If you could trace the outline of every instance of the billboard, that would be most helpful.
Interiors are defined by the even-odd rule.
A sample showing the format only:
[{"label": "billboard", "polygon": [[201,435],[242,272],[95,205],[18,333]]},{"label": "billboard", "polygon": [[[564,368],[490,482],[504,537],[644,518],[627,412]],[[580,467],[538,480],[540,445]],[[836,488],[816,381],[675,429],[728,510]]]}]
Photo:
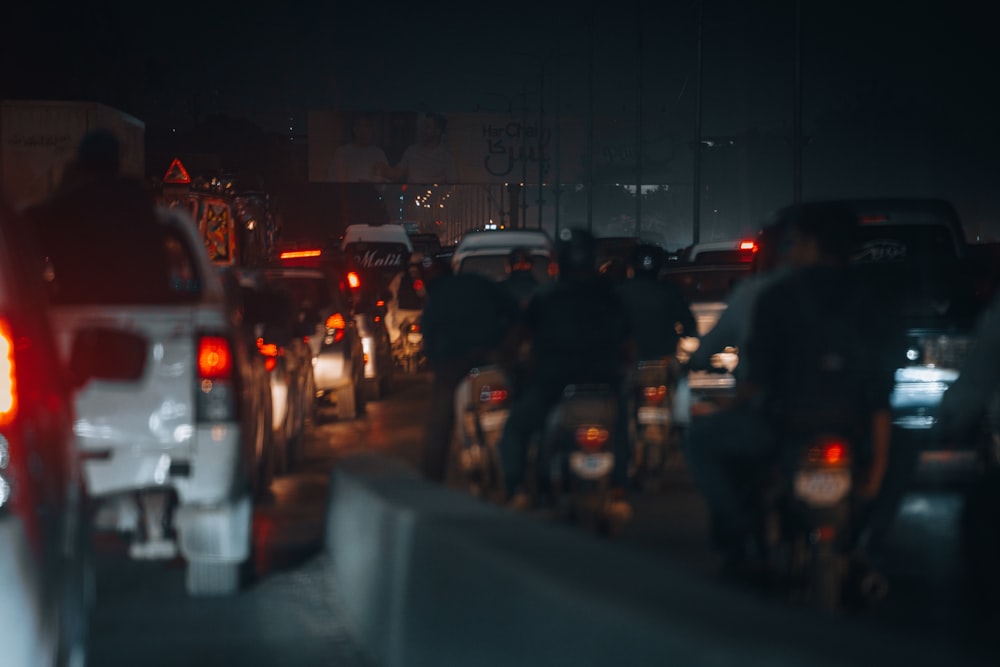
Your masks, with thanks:
[{"label": "billboard", "polygon": [[[590,176],[587,163],[588,129],[585,117],[506,113],[455,113],[377,112],[322,110],[309,112],[309,181],[316,182],[502,185],[506,183],[586,183]],[[635,132],[633,122],[608,113],[594,118],[593,149],[594,183],[632,183],[636,169]],[[644,174],[654,182],[666,182],[662,169],[672,148],[662,141],[644,143]],[[556,126],[559,132],[557,156]]]}]

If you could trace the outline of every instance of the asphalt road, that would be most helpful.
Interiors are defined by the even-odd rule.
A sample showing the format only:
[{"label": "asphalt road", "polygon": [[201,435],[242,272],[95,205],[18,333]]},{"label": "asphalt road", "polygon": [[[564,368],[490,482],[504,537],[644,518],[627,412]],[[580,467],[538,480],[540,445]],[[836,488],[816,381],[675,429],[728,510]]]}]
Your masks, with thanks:
[{"label": "asphalt road", "polygon": [[[304,463],[273,485],[273,498],[256,507],[254,522],[256,575],[248,589],[230,599],[191,599],[184,593],[182,564],[129,562],[121,542],[103,540],[99,559],[98,608],[93,623],[92,664],[96,666],[139,665],[331,665],[360,666],[368,664],[336,604],[336,582],[330,580],[320,548],[327,481],[338,457],[350,452],[372,450],[388,453],[416,466],[420,456],[423,417],[427,403],[427,380],[422,377],[399,380],[390,397],[369,405],[360,420],[337,422],[330,413],[313,429]],[[956,518],[962,504],[958,495],[942,488],[908,495],[892,532],[884,565],[891,592],[882,606],[854,618],[854,622],[874,625],[904,641],[915,635],[941,643],[953,651],[958,665],[964,656],[1000,656],[1000,641],[967,612],[958,584],[960,574],[956,542]],[[714,560],[707,546],[705,508],[697,492],[681,472],[662,493],[637,499],[635,520],[617,540],[623,549],[641,549],[679,562],[700,575],[713,576]]]}]

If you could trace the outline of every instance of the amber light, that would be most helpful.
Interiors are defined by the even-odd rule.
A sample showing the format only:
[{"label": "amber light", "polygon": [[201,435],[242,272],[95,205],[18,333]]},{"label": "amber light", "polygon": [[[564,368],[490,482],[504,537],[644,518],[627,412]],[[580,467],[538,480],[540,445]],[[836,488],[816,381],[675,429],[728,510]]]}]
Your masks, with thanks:
[{"label": "amber light", "polygon": [[607,443],[610,434],[606,428],[595,426],[581,426],[576,429],[575,436],[576,441],[579,446],[584,449],[597,449]]},{"label": "amber light", "polygon": [[0,319],[0,425],[9,424],[16,416],[18,405],[14,345],[8,322]]},{"label": "amber light", "polygon": [[335,313],[326,320],[326,328],[335,330],[338,329],[342,329],[346,328],[346,323],[345,319],[341,313]]},{"label": "amber light", "polygon": [[199,375],[203,379],[224,379],[230,377],[232,370],[232,357],[228,341],[225,337],[217,336],[203,336],[199,341],[198,362]]}]

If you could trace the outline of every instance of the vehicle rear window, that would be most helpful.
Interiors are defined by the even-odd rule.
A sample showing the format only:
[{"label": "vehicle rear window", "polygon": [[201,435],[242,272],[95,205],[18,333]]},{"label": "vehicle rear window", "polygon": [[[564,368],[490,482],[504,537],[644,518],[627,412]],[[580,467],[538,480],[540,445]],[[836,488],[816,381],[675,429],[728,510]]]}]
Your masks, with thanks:
[{"label": "vehicle rear window", "polygon": [[195,257],[183,236],[166,226],[158,224],[116,225],[87,225],[82,219],[80,226],[73,229],[63,229],[57,234],[40,233],[40,243],[47,262],[46,272],[48,291],[52,303],[63,305],[121,305],[125,304],[166,305],[194,303],[201,298],[202,286]]},{"label": "vehicle rear window", "polygon": [[856,244],[851,260],[856,263],[891,262],[918,259],[947,260],[956,258],[956,248],[951,230],[943,225],[914,224],[916,225],[894,224],[892,225],[862,225],[858,227]]},{"label": "vehicle rear window", "polygon": [[279,275],[273,277],[284,286],[290,294],[297,308],[301,310],[316,309],[331,307],[339,307],[326,279],[321,277],[316,277]]},{"label": "vehicle rear window", "polygon": [[[497,281],[504,279],[507,275],[507,267],[508,257],[506,253],[502,255],[477,255],[468,257],[463,260],[459,268],[459,273],[479,273]],[[541,283],[548,283],[551,279],[548,272],[549,262],[547,258],[535,255],[532,259],[532,272],[537,280]]]},{"label": "vehicle rear window", "polygon": [[664,278],[665,281],[678,287],[688,301],[694,303],[723,301],[727,298],[733,287],[750,273],[750,264],[742,265],[716,267],[694,268],[687,270],[670,270]]}]

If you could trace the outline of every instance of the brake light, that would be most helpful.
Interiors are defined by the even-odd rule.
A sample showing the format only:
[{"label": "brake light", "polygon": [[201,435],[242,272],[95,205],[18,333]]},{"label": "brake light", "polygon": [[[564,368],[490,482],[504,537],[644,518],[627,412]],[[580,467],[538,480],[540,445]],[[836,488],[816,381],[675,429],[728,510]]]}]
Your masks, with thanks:
[{"label": "brake light", "polygon": [[0,425],[10,424],[16,416],[18,407],[14,341],[8,323],[0,319]]},{"label": "brake light", "polygon": [[753,241],[741,241],[739,248],[742,251],[748,251],[757,252],[758,248],[757,244]]},{"label": "brake light", "polygon": [[301,251],[287,251],[280,254],[280,260],[294,259],[313,258],[321,256],[322,252],[321,250],[305,250]]},{"label": "brake light", "polygon": [[326,319],[326,327],[328,331],[332,331],[333,333],[334,342],[338,342],[344,338],[346,326],[346,321],[341,313],[335,313]]},{"label": "brake light", "polygon": [[834,443],[827,446],[823,454],[824,460],[827,464],[834,465],[839,464],[845,457],[846,452],[844,447],[838,443]]},{"label": "brake light", "polygon": [[347,274],[347,280],[348,284],[351,289],[358,289],[361,285],[361,281],[359,275],[355,272],[352,271]]},{"label": "brake light", "polygon": [[375,303],[376,307],[381,307],[385,306],[385,301],[380,299]]},{"label": "brake light", "polygon": [[283,350],[276,344],[270,343],[264,343],[263,338],[257,338],[257,344],[258,350],[265,358],[265,370],[268,372],[273,371],[277,365],[277,357],[283,354]]},{"label": "brake light", "polygon": [[229,379],[232,372],[232,356],[228,340],[221,336],[202,336],[199,342],[198,355],[198,364],[199,376],[203,379]]},{"label": "brake light", "polygon": [[577,445],[586,450],[598,449],[605,445],[608,441],[610,436],[609,431],[603,427],[591,425],[585,425],[577,428],[575,432],[575,438]]},{"label": "brake light", "polygon": [[660,403],[665,399],[667,392],[667,387],[663,385],[659,386],[648,386],[643,388],[643,397],[647,403]]},{"label": "brake light", "polygon": [[413,285],[414,290],[419,292],[424,291],[425,287],[424,281],[418,278],[414,280]]}]

